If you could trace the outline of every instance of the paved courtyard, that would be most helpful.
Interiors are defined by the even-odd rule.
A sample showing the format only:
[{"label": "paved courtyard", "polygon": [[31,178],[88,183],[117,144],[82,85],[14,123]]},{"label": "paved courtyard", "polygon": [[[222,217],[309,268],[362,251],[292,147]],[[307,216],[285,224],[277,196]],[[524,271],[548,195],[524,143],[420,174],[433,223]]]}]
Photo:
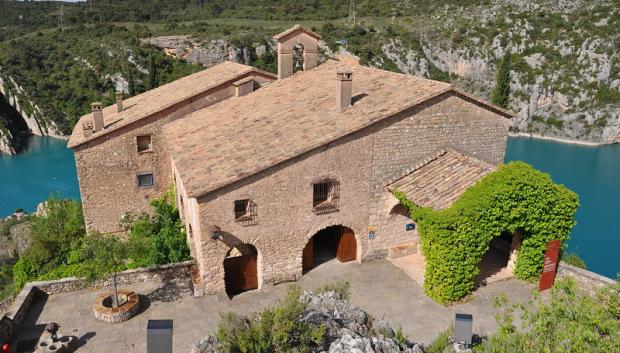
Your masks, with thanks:
[{"label": "paved courtyard", "polygon": [[[139,315],[126,322],[118,324],[108,324],[95,320],[91,310],[92,304],[100,291],[84,291],[56,294],[34,303],[19,333],[19,340],[36,340],[47,323],[54,321],[61,325],[60,332],[65,335],[76,335],[80,340],[79,352],[146,352],[146,327],[148,319],[174,319],[174,352],[187,353],[195,340],[202,336],[213,333],[217,326],[220,313],[231,311],[249,313],[273,304],[284,295],[288,286],[286,283],[267,287],[260,291],[246,292],[229,301],[213,296],[192,298],[189,283],[172,280],[161,282],[146,282],[125,287],[142,294],[141,298],[146,304]],[[313,290],[329,281],[348,280],[351,284],[351,302],[378,318],[386,318],[395,328],[401,326],[405,334],[414,341],[426,344],[430,343],[438,333],[451,325],[455,312],[474,313],[474,332],[482,336],[496,330],[494,300],[496,294],[503,293],[513,302],[525,302],[531,297],[532,285],[515,279],[511,279],[491,284],[476,291],[472,297],[462,303],[447,307],[435,303],[424,295],[422,288],[402,271],[386,260],[371,261],[363,264],[351,263],[341,264],[334,260],[316,267],[296,283],[304,289]]]}]

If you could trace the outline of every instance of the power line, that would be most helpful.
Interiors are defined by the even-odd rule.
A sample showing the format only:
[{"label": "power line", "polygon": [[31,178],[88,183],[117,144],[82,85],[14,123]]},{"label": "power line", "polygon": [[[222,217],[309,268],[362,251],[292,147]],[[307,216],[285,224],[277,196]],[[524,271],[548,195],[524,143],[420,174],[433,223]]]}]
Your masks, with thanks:
[{"label": "power line", "polygon": [[355,2],[354,0],[350,0],[349,12],[348,17],[348,21],[353,23],[355,25],[356,20],[355,17]]},{"label": "power line", "polygon": [[63,30],[65,25],[64,10],[64,4],[61,4],[60,7],[59,15],[58,20],[58,28],[62,29],[61,30],[61,31]]}]

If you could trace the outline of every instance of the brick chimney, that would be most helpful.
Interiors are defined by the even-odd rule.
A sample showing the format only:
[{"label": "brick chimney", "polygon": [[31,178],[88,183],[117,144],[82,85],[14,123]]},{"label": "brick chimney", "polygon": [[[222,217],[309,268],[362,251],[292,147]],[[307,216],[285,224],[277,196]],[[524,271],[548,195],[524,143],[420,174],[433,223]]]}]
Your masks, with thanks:
[{"label": "brick chimney", "polygon": [[86,138],[90,137],[93,133],[93,125],[92,121],[88,120],[86,121],[84,121],[82,125],[83,125],[83,133],[85,138]]},{"label": "brick chimney", "polygon": [[337,71],[336,92],[336,98],[337,108],[341,112],[343,112],[351,106],[352,90],[352,71],[349,69],[342,69]]},{"label": "brick chimney", "polygon": [[92,131],[97,132],[103,130],[104,124],[103,118],[102,103],[98,102],[95,102],[91,104],[92,111],[94,124],[94,130]]},{"label": "brick chimney", "polygon": [[123,92],[116,92],[116,96],[117,112],[119,113],[123,111]]}]

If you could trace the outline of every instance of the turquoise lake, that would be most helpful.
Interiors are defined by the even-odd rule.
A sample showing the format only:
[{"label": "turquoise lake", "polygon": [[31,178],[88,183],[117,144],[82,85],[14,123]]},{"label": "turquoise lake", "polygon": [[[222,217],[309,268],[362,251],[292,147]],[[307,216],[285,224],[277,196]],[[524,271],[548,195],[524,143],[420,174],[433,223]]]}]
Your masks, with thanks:
[{"label": "turquoise lake", "polygon": [[73,152],[66,147],[66,141],[45,137],[33,136],[28,139],[27,148],[20,154],[13,156],[0,153],[0,217],[13,213],[18,207],[30,212],[35,211],[37,204],[46,199],[52,193],[59,193],[66,197],[79,198],[79,189]]},{"label": "turquoise lake", "polygon": [[[577,253],[587,262],[589,270],[614,278],[620,270],[620,145],[594,147],[582,146],[528,138],[510,138],[507,147],[506,161],[522,160],[551,175],[555,182],[563,184],[580,195],[581,205],[576,215],[577,225],[574,229],[569,242],[569,250]],[[79,198],[79,191],[74,160],[72,151],[65,147],[66,142],[50,138],[35,137],[31,138],[27,150],[16,156],[0,155],[0,217],[13,213],[18,206],[28,211],[34,211],[38,203],[44,200],[53,192],[58,192],[65,196]]]}]

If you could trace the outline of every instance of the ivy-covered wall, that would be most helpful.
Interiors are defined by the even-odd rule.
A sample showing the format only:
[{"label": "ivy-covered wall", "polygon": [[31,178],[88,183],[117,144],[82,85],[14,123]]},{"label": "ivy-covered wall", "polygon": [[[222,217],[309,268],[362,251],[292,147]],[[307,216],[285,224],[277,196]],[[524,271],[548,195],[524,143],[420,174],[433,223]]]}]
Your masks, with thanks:
[{"label": "ivy-covered wall", "polygon": [[411,216],[418,224],[424,256],[426,261],[424,289],[426,294],[437,302],[444,303],[461,299],[474,290],[474,278],[479,274],[478,263],[489,248],[490,240],[504,232],[513,233],[518,230],[524,235],[522,244],[518,251],[515,272],[516,277],[526,280],[535,280],[541,272],[547,242],[554,239],[567,240],[570,232],[575,223],[574,216],[579,204],[578,196],[563,185],[555,184],[548,174],[543,173],[522,162],[511,162],[490,173],[466,191],[450,208],[436,211],[429,208],[421,208],[406,199],[402,193],[396,192],[395,196],[410,210]]}]

